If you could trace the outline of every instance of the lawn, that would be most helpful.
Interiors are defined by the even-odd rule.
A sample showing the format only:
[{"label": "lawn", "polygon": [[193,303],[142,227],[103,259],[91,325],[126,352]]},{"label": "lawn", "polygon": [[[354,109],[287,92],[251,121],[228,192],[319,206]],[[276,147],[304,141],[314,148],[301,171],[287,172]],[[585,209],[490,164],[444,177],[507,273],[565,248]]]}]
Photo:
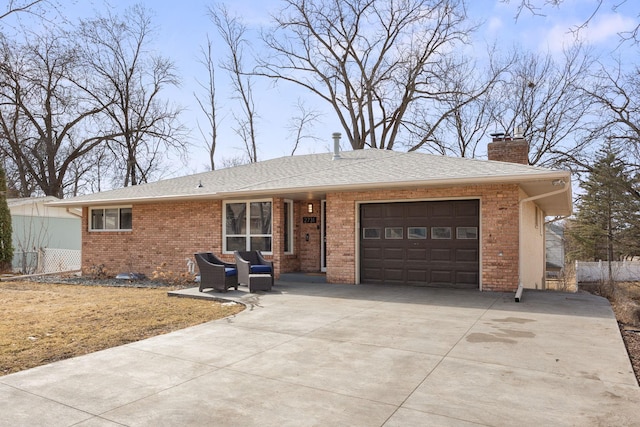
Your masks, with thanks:
[{"label": "lawn", "polygon": [[168,288],[139,288],[53,284],[8,281],[0,283],[0,304],[2,311],[0,318],[0,376],[56,361],[132,342],[209,321],[233,315],[243,310],[244,306],[240,304],[224,304],[215,301],[170,297],[166,296]]}]

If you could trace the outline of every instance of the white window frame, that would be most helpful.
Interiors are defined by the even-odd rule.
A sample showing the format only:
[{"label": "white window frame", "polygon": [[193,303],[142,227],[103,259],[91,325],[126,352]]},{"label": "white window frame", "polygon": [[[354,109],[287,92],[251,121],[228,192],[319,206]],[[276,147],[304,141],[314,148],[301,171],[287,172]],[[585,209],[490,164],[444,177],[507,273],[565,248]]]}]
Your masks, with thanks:
[{"label": "white window frame", "polygon": [[[295,253],[295,249],[294,244],[295,241],[294,236],[294,223],[295,223],[293,215],[294,215],[294,204],[293,200],[285,199],[284,202],[284,208],[287,212],[289,221],[289,224],[284,224],[284,214],[283,217],[283,227],[287,225],[288,241],[289,250],[283,253],[287,255],[291,255]],[[286,242],[283,242],[283,249],[284,247]],[[273,239],[272,241],[272,248],[273,246]],[[225,211],[226,214],[226,208]]]},{"label": "white window frame", "polygon": [[[227,249],[227,204],[235,204],[246,203],[246,212],[245,219],[246,223],[245,228],[245,233],[244,237],[246,237],[245,244],[246,242],[245,250],[250,250],[250,241],[251,237],[271,237],[271,251],[263,251],[262,254],[273,255],[273,249],[274,239],[273,230],[273,199],[266,199],[233,200],[227,200],[223,201],[222,211],[222,238],[223,254],[231,254],[234,252]],[[250,234],[251,227],[250,220],[251,222],[250,207],[250,203],[259,203],[262,202],[267,202],[271,203],[271,234]],[[233,236],[241,236],[239,235],[230,235]]]},{"label": "white window frame", "polygon": [[[121,228],[120,222],[121,212],[122,209],[131,209],[132,217],[132,222],[133,224],[133,212],[132,205],[116,205],[118,206],[89,207],[88,212],[88,230],[91,232],[111,232],[128,231],[132,231],[132,224],[131,228]],[[113,210],[118,209],[117,224],[116,228],[93,228],[93,211],[97,211],[99,210],[103,211],[103,215],[106,216],[106,210]],[[106,220],[105,220],[103,225],[106,225]]]}]

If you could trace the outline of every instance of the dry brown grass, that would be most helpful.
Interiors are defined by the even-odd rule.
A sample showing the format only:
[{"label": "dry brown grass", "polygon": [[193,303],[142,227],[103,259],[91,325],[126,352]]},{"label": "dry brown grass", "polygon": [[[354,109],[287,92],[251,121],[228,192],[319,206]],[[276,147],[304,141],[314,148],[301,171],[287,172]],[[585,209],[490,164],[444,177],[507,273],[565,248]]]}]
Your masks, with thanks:
[{"label": "dry brown grass", "polygon": [[2,311],[0,318],[0,376],[48,363],[128,343],[238,313],[245,308],[239,304],[229,306],[213,301],[168,297],[167,288],[159,289],[47,284],[27,282],[0,282],[0,304]]},{"label": "dry brown grass", "polygon": [[618,321],[623,339],[638,382],[640,383],[640,282],[617,282],[615,283],[581,284],[580,288],[587,291],[604,297],[609,299]]}]

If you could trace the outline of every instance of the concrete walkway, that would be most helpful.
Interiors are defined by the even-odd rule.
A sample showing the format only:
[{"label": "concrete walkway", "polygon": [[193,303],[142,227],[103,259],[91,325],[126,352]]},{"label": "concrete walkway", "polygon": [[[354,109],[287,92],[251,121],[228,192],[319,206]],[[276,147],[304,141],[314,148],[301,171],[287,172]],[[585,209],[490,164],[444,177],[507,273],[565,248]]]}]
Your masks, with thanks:
[{"label": "concrete walkway", "polygon": [[15,426],[359,426],[547,426],[632,426],[640,422],[640,392],[608,301],[591,295],[525,291],[521,304],[514,302],[513,294],[411,287],[329,285],[320,283],[281,282],[272,293],[256,295],[233,291],[225,295],[243,300],[248,309],[238,315],[115,348],[0,377],[0,425]]}]

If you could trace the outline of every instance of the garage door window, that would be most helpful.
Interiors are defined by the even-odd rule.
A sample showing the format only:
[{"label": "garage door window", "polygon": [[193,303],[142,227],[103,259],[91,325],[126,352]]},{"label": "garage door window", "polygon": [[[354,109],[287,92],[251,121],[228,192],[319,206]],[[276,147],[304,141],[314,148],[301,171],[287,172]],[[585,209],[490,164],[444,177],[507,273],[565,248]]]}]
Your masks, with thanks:
[{"label": "garage door window", "polygon": [[477,240],[478,238],[478,231],[477,227],[457,227],[456,232],[456,238],[464,240],[464,239]]},{"label": "garage door window", "polygon": [[408,227],[407,230],[408,239],[426,239],[427,237],[427,227]]},{"label": "garage door window", "polygon": [[381,237],[381,230],[378,228],[363,228],[363,239],[380,239]]},{"label": "garage door window", "polygon": [[452,237],[452,232],[451,227],[432,227],[431,229],[431,233],[432,239],[451,239]]},{"label": "garage door window", "polygon": [[403,228],[401,227],[386,227],[385,230],[385,239],[403,239]]}]

